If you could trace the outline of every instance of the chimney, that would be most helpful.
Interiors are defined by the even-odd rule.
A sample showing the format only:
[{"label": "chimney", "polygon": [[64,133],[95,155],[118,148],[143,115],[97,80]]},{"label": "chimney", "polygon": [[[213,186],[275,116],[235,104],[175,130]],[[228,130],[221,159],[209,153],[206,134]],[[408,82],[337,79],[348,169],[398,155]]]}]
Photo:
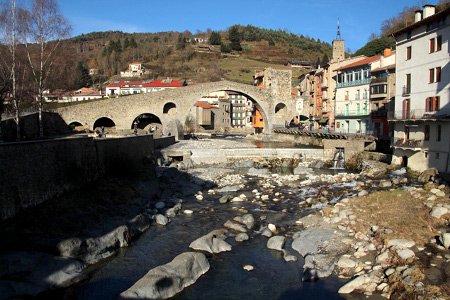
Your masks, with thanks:
[{"label": "chimney", "polygon": [[422,20],[422,10],[416,10],[415,13],[415,21],[414,21],[415,23],[418,22]]},{"label": "chimney", "polygon": [[386,57],[384,58],[391,56],[392,52],[390,48],[385,48],[383,52],[383,57]]},{"label": "chimney", "polygon": [[424,5],[423,8],[423,19],[427,18],[435,14],[435,6],[433,5]]}]

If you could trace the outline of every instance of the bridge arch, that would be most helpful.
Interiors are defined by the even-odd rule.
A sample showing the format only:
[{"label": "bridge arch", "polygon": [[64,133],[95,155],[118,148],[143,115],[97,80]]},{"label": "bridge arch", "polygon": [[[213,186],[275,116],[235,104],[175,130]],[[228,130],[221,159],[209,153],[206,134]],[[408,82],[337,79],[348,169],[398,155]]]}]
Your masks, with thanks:
[{"label": "bridge arch", "polygon": [[82,126],[84,125],[80,122],[76,121],[72,121],[72,122],[68,124],[70,128],[74,129],[76,127]]},{"label": "bridge arch", "polygon": [[174,115],[176,113],[177,109],[177,107],[175,103],[171,102],[166,102],[163,108],[163,114]]},{"label": "bridge arch", "polygon": [[138,129],[145,129],[151,125],[157,126],[158,124],[162,126],[162,123],[159,117],[151,113],[143,113],[139,115],[133,120],[133,121],[130,128],[133,130],[135,122]]},{"label": "bridge arch", "polygon": [[115,122],[111,119],[107,117],[102,117],[98,119],[94,122],[93,128],[95,131],[95,129],[100,127],[111,128],[116,126]]}]

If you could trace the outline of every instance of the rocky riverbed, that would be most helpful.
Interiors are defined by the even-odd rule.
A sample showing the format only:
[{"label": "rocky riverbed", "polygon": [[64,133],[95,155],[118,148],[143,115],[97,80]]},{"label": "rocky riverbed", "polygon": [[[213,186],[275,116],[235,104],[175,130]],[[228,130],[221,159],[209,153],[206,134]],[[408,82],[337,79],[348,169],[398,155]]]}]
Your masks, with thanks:
[{"label": "rocky riverbed", "polygon": [[[390,298],[413,296],[424,299],[445,299],[449,292],[450,262],[448,224],[450,215],[449,188],[443,183],[416,184],[404,171],[369,167],[362,173],[333,173],[327,170],[309,168],[320,165],[296,157],[288,161],[270,161],[256,162],[243,160],[231,165],[210,167],[194,166],[185,171],[164,167],[156,167],[154,176],[128,182],[107,180],[101,185],[40,208],[24,218],[6,224],[1,231],[5,241],[0,258],[0,299],[6,299],[30,295],[53,296],[69,299],[87,299],[150,298],[211,299],[253,298],[288,299],[293,298],[292,289],[298,295],[327,299],[337,299],[348,294]],[[282,164],[291,171],[281,174],[273,171]],[[79,196],[85,201],[74,202]],[[218,147],[227,142],[219,141]],[[73,287],[53,290],[65,286]]]}]

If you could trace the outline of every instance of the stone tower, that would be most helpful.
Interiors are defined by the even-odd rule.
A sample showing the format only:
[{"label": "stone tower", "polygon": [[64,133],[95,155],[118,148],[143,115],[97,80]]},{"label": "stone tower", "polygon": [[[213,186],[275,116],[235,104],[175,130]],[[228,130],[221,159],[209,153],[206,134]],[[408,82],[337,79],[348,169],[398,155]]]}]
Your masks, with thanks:
[{"label": "stone tower", "polygon": [[342,38],[341,40],[340,29],[339,19],[338,18],[337,30],[337,34],[336,39],[332,41],[332,61],[342,61],[344,58],[345,60],[345,50],[344,41]]}]

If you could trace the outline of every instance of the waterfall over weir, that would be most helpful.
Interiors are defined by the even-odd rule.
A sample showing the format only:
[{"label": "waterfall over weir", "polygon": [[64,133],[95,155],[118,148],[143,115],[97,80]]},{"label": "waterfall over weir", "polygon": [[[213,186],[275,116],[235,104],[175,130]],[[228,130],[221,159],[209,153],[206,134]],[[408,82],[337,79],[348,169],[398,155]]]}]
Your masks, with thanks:
[{"label": "waterfall over weir", "polygon": [[345,163],[344,148],[336,148],[336,151],[333,160],[333,165],[332,169],[345,169]]}]

